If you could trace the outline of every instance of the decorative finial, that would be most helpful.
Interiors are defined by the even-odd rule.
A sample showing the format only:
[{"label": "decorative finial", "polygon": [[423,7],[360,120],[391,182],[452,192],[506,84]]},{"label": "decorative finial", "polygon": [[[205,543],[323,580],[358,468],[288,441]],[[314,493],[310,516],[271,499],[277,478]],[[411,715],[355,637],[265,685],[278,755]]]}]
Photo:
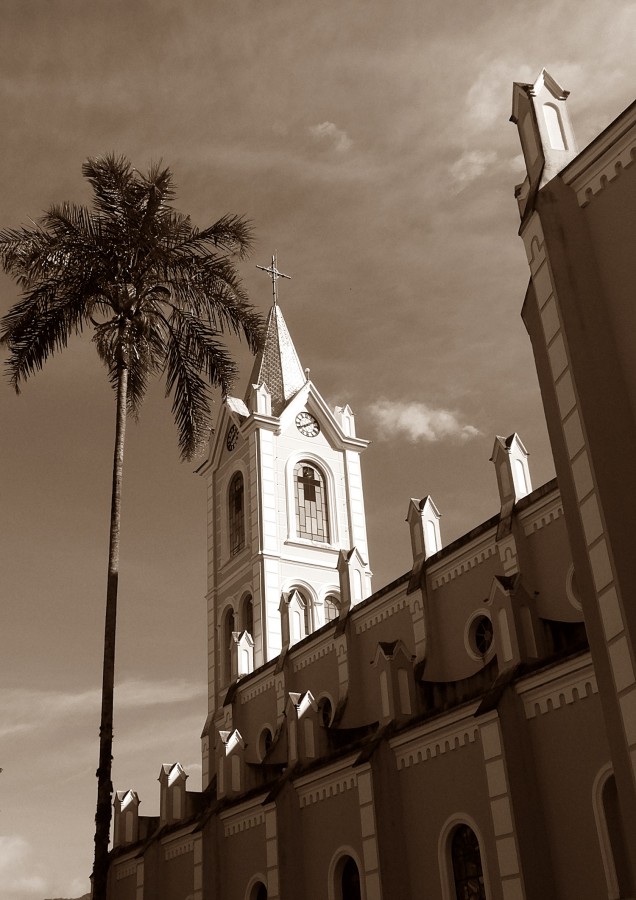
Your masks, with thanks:
[{"label": "decorative finial", "polygon": [[309,381],[310,369],[309,367],[308,367],[304,369],[305,379],[307,381]]},{"label": "decorative finial", "polygon": [[277,254],[276,250],[272,256],[272,262],[270,267],[264,267],[257,265],[256,268],[266,272],[270,275],[272,281],[273,299],[273,304],[277,306],[277,294],[276,283],[279,278],[284,278],[291,279],[291,276],[285,274],[278,271],[277,266]]}]

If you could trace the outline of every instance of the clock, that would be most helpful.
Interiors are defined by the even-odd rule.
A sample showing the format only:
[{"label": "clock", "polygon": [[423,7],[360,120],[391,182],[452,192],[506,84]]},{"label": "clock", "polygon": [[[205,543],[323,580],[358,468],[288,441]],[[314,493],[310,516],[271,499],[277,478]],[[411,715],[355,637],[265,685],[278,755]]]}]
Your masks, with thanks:
[{"label": "clock", "polygon": [[307,412],[301,412],[296,416],[295,423],[300,433],[307,437],[314,437],[318,435],[320,431],[320,426],[316,419],[312,415]]},{"label": "clock", "polygon": [[226,442],[226,446],[228,451],[232,451],[236,445],[238,438],[239,434],[237,426],[234,424],[232,424],[227,433]]}]

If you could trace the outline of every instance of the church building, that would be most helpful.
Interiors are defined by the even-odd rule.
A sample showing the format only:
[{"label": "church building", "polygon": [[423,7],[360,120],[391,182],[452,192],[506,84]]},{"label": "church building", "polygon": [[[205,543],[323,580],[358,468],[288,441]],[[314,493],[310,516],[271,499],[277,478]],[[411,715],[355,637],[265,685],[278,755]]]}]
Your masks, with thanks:
[{"label": "church building", "polygon": [[492,462],[500,499],[500,511],[445,547],[433,498],[404,498],[413,559],[411,569],[385,587],[372,591],[360,457],[366,447],[349,406],[330,408],[303,367],[278,304],[276,259],[268,269],[275,290],[264,339],[245,397],[226,399],[207,460],[199,469],[208,491],[208,715],[202,731],[203,790],[188,791],[187,774],[178,761],[161,766],[159,816],[139,815],[139,797],[133,789],[116,792],[109,884],[110,900],[601,900],[636,899],[636,373],[636,252],[636,103],[627,109],[581,153],[577,150],[567,110],[567,94],[545,70],[534,84],[514,84],[512,120],[518,128],[528,176],[516,191],[530,278],[522,313],[533,349],[558,477],[533,489],[527,451],[518,433],[493,438]]}]

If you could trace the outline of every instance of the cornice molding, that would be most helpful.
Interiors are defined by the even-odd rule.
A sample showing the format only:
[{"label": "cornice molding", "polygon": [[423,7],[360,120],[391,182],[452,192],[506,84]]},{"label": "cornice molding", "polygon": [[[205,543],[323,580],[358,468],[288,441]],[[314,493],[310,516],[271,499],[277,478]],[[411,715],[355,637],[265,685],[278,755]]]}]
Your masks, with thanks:
[{"label": "cornice molding", "polygon": [[598,685],[589,652],[583,655],[556,666],[550,670],[545,670],[521,680],[514,686],[523,703],[526,719],[531,719],[584,699],[598,693]]},{"label": "cornice molding", "polygon": [[274,673],[266,672],[254,682],[251,677],[243,689],[239,683],[237,691],[241,705],[245,704],[261,694],[274,688],[275,684]]},{"label": "cornice molding", "polygon": [[194,851],[195,839],[191,834],[179,841],[174,843],[166,841],[164,845],[164,859],[169,860]]},{"label": "cornice molding", "polygon": [[397,612],[409,606],[409,599],[406,593],[408,584],[401,585],[397,594],[389,594],[386,598],[382,598],[377,602],[370,605],[359,612],[355,608],[351,615],[355,624],[355,633],[359,634],[378,624]]},{"label": "cornice molding", "polygon": [[464,706],[461,710],[444,717],[442,722],[438,718],[390,739],[389,743],[396,756],[398,769],[408,768],[412,765],[421,763],[450,751],[460,748],[475,741],[480,725],[486,720],[482,717],[479,724],[474,717],[480,703],[476,702]]},{"label": "cornice molding", "polygon": [[519,514],[519,520],[523,527],[525,535],[529,535],[535,532],[557,520],[562,516],[564,512],[560,494],[558,494],[546,503],[541,505],[538,509],[534,507]]},{"label": "cornice molding", "polygon": [[255,811],[245,813],[242,815],[236,815],[224,821],[224,836],[227,837],[246,831],[256,826],[264,825],[265,821],[265,812],[262,808]]},{"label": "cornice molding", "polygon": [[358,770],[351,769],[357,757],[357,754],[351,754],[335,763],[300,777],[294,781],[294,787],[297,793],[301,808],[342,793],[357,785]]},{"label": "cornice molding", "polygon": [[138,860],[134,858],[132,859],[128,859],[114,864],[115,879],[118,881],[136,874],[137,870]]},{"label": "cornice molding", "polygon": [[580,208],[587,206],[592,200],[599,193],[625,169],[631,166],[636,158],[636,104],[627,110],[569,164],[560,175],[564,182],[574,188]]},{"label": "cornice molding", "polygon": [[334,635],[331,633],[320,640],[317,644],[290,651],[289,657],[292,663],[292,671],[297,672],[320,659],[334,652],[335,646]]},{"label": "cornice molding", "polygon": [[430,568],[430,586],[434,590],[469,571],[484,562],[497,553],[496,538],[496,529],[492,528],[479,542],[482,548],[478,549],[473,545],[466,548],[451,557]]}]

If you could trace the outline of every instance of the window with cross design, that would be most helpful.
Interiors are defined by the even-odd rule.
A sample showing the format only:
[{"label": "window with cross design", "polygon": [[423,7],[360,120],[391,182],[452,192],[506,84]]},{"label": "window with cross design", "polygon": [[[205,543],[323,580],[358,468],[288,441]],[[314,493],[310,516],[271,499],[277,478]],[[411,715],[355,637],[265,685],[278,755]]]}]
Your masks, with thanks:
[{"label": "window with cross design", "polygon": [[295,495],[296,529],[299,537],[318,542],[329,542],[329,530],[328,513],[325,478],[317,467],[305,461],[301,461],[294,467],[294,485]]}]

